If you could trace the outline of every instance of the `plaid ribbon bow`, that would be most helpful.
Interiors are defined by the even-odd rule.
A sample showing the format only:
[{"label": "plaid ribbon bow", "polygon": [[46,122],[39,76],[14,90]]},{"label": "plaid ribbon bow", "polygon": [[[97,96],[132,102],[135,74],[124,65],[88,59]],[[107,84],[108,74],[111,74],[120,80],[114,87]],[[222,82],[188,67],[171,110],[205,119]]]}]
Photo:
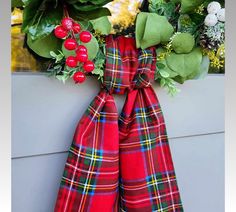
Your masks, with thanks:
[{"label": "plaid ribbon bow", "polygon": [[[79,123],[77,127],[64,170],[55,207],[55,212],[116,212],[120,211],[135,212],[182,212],[183,210],[179,193],[174,169],[163,117],[160,105],[151,84],[154,79],[156,57],[155,52],[155,48],[151,48],[144,50],[136,49],[134,39],[121,36],[117,38],[109,36],[106,41],[106,65],[104,79],[103,88],[91,103]],[[127,92],[127,97],[122,111],[119,117],[112,94],[123,94]]]}]

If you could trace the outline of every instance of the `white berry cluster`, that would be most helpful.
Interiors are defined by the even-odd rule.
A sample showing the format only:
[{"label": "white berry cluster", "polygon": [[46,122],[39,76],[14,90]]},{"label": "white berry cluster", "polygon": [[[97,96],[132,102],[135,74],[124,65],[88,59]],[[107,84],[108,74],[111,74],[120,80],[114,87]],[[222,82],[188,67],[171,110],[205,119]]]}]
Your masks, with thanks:
[{"label": "white berry cluster", "polygon": [[206,17],[204,22],[206,26],[214,26],[219,22],[217,21],[224,22],[225,22],[225,8],[221,8],[221,6],[219,2],[214,1],[210,3],[209,3],[207,8],[208,14]]}]

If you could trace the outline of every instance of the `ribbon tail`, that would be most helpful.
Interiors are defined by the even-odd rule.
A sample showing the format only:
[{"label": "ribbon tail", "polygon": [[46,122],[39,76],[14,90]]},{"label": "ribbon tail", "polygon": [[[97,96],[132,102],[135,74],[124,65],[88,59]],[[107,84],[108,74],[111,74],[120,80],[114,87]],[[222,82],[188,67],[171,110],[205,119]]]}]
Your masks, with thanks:
[{"label": "ribbon tail", "polygon": [[104,91],[101,91],[94,99],[89,106],[85,113],[82,117],[77,127],[72,144],[70,148],[61,182],[58,194],[54,211],[57,212],[84,212],[86,211],[95,212],[99,211],[110,212],[116,211],[118,207],[117,197],[118,199],[119,155],[118,120],[118,116],[117,111],[113,97]]},{"label": "ribbon tail", "polygon": [[163,116],[159,102],[152,87],[146,87],[148,88],[135,89],[128,94],[124,107],[119,119],[120,143],[120,197],[121,195],[120,207],[125,211],[133,211],[137,212],[150,211],[165,211],[172,212],[183,211],[179,193],[173,164]]}]

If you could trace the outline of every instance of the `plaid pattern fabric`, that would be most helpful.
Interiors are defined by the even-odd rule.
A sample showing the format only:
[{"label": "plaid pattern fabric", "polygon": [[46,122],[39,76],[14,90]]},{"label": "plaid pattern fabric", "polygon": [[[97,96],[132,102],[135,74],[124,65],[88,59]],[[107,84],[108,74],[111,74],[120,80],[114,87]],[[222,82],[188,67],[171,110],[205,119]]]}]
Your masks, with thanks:
[{"label": "plaid pattern fabric", "polygon": [[[60,186],[55,207],[55,212],[148,212],[182,212],[183,209],[177,184],[163,116],[160,105],[155,93],[151,87],[151,83],[154,79],[155,65],[155,49],[139,50],[136,49],[134,39],[122,37],[114,38],[110,35],[107,39],[107,57],[103,88],[91,103],[79,123],[76,130],[72,144],[70,148]],[[127,98],[120,116],[118,116],[117,109],[112,94],[121,94],[127,93]]]}]

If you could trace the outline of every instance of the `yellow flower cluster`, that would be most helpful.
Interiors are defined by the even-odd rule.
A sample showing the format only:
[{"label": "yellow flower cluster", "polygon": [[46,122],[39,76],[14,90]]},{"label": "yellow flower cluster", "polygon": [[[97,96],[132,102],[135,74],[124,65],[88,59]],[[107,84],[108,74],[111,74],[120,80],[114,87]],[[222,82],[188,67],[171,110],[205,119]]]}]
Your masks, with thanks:
[{"label": "yellow flower cluster", "polygon": [[204,5],[202,4],[194,10],[194,12],[200,15],[203,15],[204,9]]},{"label": "yellow flower cluster", "polygon": [[139,11],[139,7],[141,6],[142,0],[114,0],[106,5],[105,7],[107,7],[111,12],[112,16],[110,16],[108,17],[110,22],[111,22],[112,26],[117,25],[119,25],[120,29],[121,30],[133,25],[137,14]]},{"label": "yellow flower cluster", "polygon": [[210,64],[212,67],[220,69],[220,68],[224,67],[225,59],[224,60],[225,56],[225,46],[223,43],[218,49],[216,52],[212,50],[204,49],[203,50],[203,54],[208,56],[210,61]]}]

